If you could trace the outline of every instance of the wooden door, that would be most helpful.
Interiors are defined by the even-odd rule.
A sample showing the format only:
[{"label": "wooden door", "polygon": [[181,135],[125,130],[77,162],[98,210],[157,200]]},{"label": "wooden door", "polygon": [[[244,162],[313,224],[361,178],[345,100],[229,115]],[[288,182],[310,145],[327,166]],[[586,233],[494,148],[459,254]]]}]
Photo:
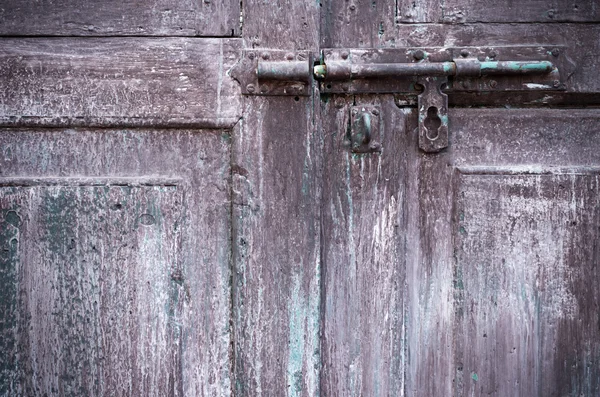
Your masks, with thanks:
[{"label": "wooden door", "polygon": [[308,50],[318,52],[319,4],[289,1],[274,6],[259,1],[116,1],[88,2],[73,0],[56,2],[10,1],[0,6],[0,146],[0,256],[0,395],[98,395],[133,396],[316,395],[319,388],[320,267],[319,188],[321,140],[315,127],[319,96],[289,97],[242,97],[240,84],[230,73],[246,49]]},{"label": "wooden door", "polygon": [[242,115],[239,85],[225,73],[238,61],[240,46],[239,31],[239,1],[206,2],[129,1],[89,2],[72,0],[55,2],[9,1],[0,6],[0,210],[0,396],[182,396],[231,394],[231,180],[232,132]]},{"label": "wooden door", "polygon": [[[600,394],[598,283],[600,128],[598,66],[600,8],[591,1],[423,1],[159,1],[62,2],[8,1],[0,9],[0,395],[359,396],[595,396]],[[319,59],[325,49],[450,47],[481,48],[489,58],[494,48],[522,45],[546,49],[568,66],[562,92],[502,93],[470,86],[449,95],[449,147],[436,154],[418,150],[416,97],[389,92],[328,93],[324,84],[313,84],[306,95],[264,95],[248,92],[232,72],[249,54],[267,60],[271,50],[286,51],[286,58],[308,53]],[[377,123],[380,152],[353,154],[345,142],[354,109],[369,111]]]},{"label": "wooden door", "polygon": [[[418,111],[414,98],[389,94],[328,94],[321,97],[324,150],[322,222],[322,394],[350,396],[600,396],[599,274],[599,239],[598,167],[600,163],[600,114],[598,110],[598,64],[600,8],[593,2],[543,1],[500,2],[455,0],[443,2],[427,1],[322,2],[320,47],[350,51],[357,48],[462,48],[485,47],[487,60],[504,46],[561,46],[554,54],[571,63],[566,90],[560,93],[503,93],[473,87],[449,94],[449,147],[439,153],[424,153],[418,146]],[[378,109],[380,153],[352,154],[346,142],[352,109]]]}]

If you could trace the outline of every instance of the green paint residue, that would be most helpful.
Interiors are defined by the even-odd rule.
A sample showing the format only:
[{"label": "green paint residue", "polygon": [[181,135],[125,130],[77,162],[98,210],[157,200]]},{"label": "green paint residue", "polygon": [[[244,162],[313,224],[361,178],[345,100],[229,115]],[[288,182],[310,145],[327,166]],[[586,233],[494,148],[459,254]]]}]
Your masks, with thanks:
[{"label": "green paint residue", "polygon": [[306,338],[304,324],[304,320],[306,317],[306,300],[304,294],[300,294],[300,276],[295,274],[288,308],[289,322],[289,340],[288,353],[289,351],[287,374],[288,396],[300,396],[302,391],[302,375],[305,339]]},{"label": "green paint residue", "polygon": [[19,383],[18,379],[17,346],[17,341],[15,333],[17,329],[18,299],[18,267],[19,263],[18,250],[20,218],[18,214],[18,208],[14,207],[9,210],[3,210],[0,214],[0,316],[3,320],[0,323],[0,366],[0,395],[12,395],[17,393],[12,387]]},{"label": "green paint residue", "polygon": [[471,375],[471,377],[473,380],[473,381],[477,382],[478,380],[478,376],[477,374],[473,372]]}]

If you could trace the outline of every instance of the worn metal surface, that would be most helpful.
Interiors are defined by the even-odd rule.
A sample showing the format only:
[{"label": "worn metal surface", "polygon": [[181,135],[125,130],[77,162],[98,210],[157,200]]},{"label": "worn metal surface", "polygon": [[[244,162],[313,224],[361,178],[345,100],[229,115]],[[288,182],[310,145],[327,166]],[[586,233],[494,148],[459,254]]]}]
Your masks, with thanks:
[{"label": "worn metal surface", "polygon": [[0,341],[0,395],[224,395],[230,392],[230,263],[229,134],[217,131],[164,130],[4,129],[0,131]]},{"label": "worn metal surface", "polygon": [[520,91],[552,91],[569,90],[569,77],[573,74],[577,67],[570,58],[570,51],[564,46],[547,44],[543,46],[509,46],[495,45],[476,47],[470,46],[385,48],[351,49],[323,49],[323,65],[315,65],[315,71],[322,82],[320,86],[321,92],[332,93],[404,93],[413,94],[419,92],[416,85],[419,77],[438,76],[449,76],[449,82],[445,90],[449,92],[491,92],[492,96],[496,93]]},{"label": "worn metal surface", "polygon": [[241,116],[241,102],[239,85],[226,73],[238,60],[240,41],[235,39],[220,40],[212,39],[162,38],[158,39],[138,38],[20,38],[0,38],[0,73],[3,89],[0,93],[0,125],[84,126],[158,126],[204,128],[230,128]]},{"label": "worn metal surface", "polygon": [[449,123],[448,110],[448,96],[440,90],[447,84],[447,79],[440,77],[427,77],[419,80],[418,83],[423,87],[423,91],[418,97],[418,105],[419,121],[418,126],[419,148],[426,152],[438,152],[448,146],[448,128]]},{"label": "worn metal surface", "polygon": [[4,0],[0,6],[0,35],[21,36],[121,36],[125,35],[138,36],[238,36],[240,32],[240,4],[238,0],[204,1],[180,0],[175,2],[166,0],[130,0],[124,1],[112,0],[97,2],[90,2],[83,0],[60,0],[49,2],[41,2],[33,0]]},{"label": "worn metal surface", "polygon": [[313,78],[311,68],[313,55],[308,51],[260,50],[243,50],[240,61],[231,69],[231,74],[241,85],[242,93],[248,95],[262,95],[271,96],[276,95],[291,96],[310,96],[312,92],[312,84]]}]

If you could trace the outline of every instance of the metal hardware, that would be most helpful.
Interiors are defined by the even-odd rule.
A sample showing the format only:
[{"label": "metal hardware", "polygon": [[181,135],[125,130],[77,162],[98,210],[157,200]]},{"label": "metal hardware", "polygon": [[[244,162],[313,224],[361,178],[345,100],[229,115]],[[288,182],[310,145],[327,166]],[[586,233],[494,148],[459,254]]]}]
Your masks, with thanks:
[{"label": "metal hardware", "polygon": [[293,53],[288,51],[268,50],[245,50],[241,61],[231,70],[231,75],[240,82],[243,95],[263,95],[310,96],[313,79],[311,67],[312,57],[308,51],[301,51]]},{"label": "metal hardware", "polygon": [[[433,76],[445,76],[449,78],[445,91],[450,93],[465,91],[534,91],[545,90],[550,91],[565,90],[566,78],[575,68],[564,55],[563,47],[550,46],[516,46],[512,47],[428,48],[366,49],[323,49],[323,63],[314,67],[314,76],[321,81],[320,87],[321,93],[385,93],[418,94],[416,83],[420,77]],[[342,58],[342,52],[346,57]]]},{"label": "metal hardware", "polygon": [[347,138],[346,143],[354,153],[366,153],[381,152],[381,145],[373,138],[379,136],[379,109],[374,106],[352,106],[350,114],[350,130]]},{"label": "metal hardware", "polygon": [[572,72],[572,65],[559,57],[562,52],[558,47],[538,47],[450,48],[358,49],[324,49],[321,64],[314,67],[314,76],[320,80],[320,90],[324,93],[393,93],[418,95],[419,123],[419,147],[426,152],[438,152],[448,146],[448,98],[445,92],[502,91],[550,91],[565,90],[566,73],[561,73],[558,68]]},{"label": "metal hardware", "polygon": [[447,77],[426,77],[419,80],[417,83],[423,87],[423,91],[418,97],[419,124],[418,128],[419,132],[419,147],[426,152],[438,152],[448,146],[448,96],[440,90],[447,82]]}]

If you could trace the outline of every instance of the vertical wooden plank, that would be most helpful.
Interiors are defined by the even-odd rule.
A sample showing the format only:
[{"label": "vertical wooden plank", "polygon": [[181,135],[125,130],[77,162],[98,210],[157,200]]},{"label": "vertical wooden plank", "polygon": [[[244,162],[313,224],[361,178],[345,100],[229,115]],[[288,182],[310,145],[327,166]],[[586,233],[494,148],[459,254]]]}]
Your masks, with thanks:
[{"label": "vertical wooden plank", "polygon": [[245,99],[244,120],[234,139],[235,154],[233,167],[234,205],[233,209],[234,231],[235,286],[234,304],[236,393],[243,396],[268,395],[274,391],[283,395],[298,396],[318,395],[318,378],[320,362],[319,343],[320,274],[320,257],[318,168],[320,160],[320,140],[313,126],[312,98],[281,97],[276,99],[249,97]]},{"label": "vertical wooden plank", "polygon": [[318,45],[319,29],[319,5],[316,1],[304,0],[282,0],[270,3],[259,0],[249,0],[243,2],[243,37],[245,41],[246,47],[259,47],[283,50],[316,50]]},{"label": "vertical wooden plank", "polygon": [[[319,197],[320,139],[316,129],[314,97],[264,97],[248,96],[243,99],[243,120],[234,132],[233,143],[232,177],[234,190],[233,206],[234,288],[234,316],[235,394],[242,396],[270,395],[313,396],[320,394],[318,381],[320,361],[319,339],[320,275]],[[251,0],[243,3],[243,36],[247,47],[260,47],[287,50],[318,50],[318,4],[312,0],[268,2]]]},{"label": "vertical wooden plank", "polygon": [[[453,278],[452,255],[452,244],[449,240],[452,199],[451,189],[452,171],[448,151],[435,154],[425,154],[418,149],[417,134],[413,133],[408,147],[409,155],[407,171],[409,178],[407,186],[407,267],[406,284],[408,289],[406,310],[408,358],[406,375],[407,383],[407,395],[416,396],[452,396],[453,365],[453,292],[451,282]],[[407,119],[407,130],[414,131],[417,127],[417,114],[415,110]]]},{"label": "vertical wooden plank", "polygon": [[[406,363],[404,310],[405,276],[405,219],[406,137],[404,112],[396,107],[392,96],[326,97],[323,106],[324,160],[322,226],[323,289],[322,376],[322,395],[341,396],[399,396],[404,394],[404,372]],[[380,118],[378,132],[374,137],[382,146],[381,153],[353,154],[346,143],[351,109],[353,102],[358,110],[363,105],[377,106],[378,113],[371,116]]]},{"label": "vertical wooden plank", "polygon": [[322,6],[321,17],[321,33],[320,42],[322,47],[329,48],[343,47],[350,48],[394,47],[395,38],[396,2],[392,0],[362,0],[340,1],[328,1],[324,0],[320,2]]}]

